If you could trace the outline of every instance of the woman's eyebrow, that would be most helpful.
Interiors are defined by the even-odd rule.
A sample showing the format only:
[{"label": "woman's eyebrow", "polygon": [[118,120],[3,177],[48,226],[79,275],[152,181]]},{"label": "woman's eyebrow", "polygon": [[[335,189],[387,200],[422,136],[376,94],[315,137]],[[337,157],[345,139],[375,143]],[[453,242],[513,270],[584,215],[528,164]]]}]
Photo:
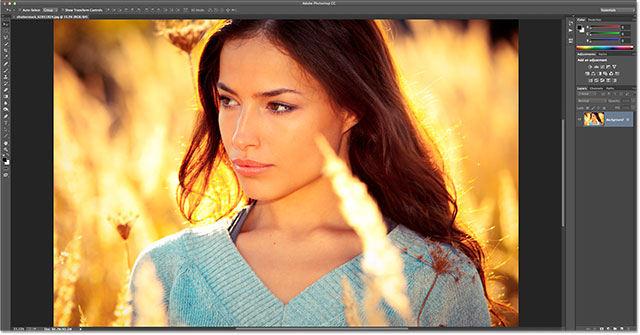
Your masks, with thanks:
[{"label": "woman's eyebrow", "polygon": [[295,90],[291,89],[284,88],[280,88],[275,90],[254,94],[254,97],[271,97],[286,93],[293,93],[302,95],[301,94],[301,93]]},{"label": "woman's eyebrow", "polygon": [[[272,90],[270,91],[257,93],[253,95],[254,98],[263,97],[271,97],[286,93],[292,93],[299,94],[303,94],[293,89],[281,88],[280,89]],[[238,94],[224,84],[220,82],[217,85],[218,88],[229,92],[236,95]]]}]

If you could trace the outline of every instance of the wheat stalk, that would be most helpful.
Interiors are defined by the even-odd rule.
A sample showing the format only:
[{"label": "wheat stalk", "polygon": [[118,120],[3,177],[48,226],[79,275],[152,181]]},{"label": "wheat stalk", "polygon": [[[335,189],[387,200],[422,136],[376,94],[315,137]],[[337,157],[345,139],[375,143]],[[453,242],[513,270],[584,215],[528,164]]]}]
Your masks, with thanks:
[{"label": "wheat stalk", "polygon": [[130,271],[127,270],[127,274],[126,279],[120,290],[118,294],[117,302],[114,314],[116,318],[112,323],[112,326],[126,327],[131,325],[132,311],[132,307],[129,302],[131,297],[130,298],[130,294],[128,284],[130,276]]},{"label": "wheat stalk", "polygon": [[368,193],[365,185],[352,175],[344,162],[336,156],[334,151],[323,136],[317,136],[316,141],[318,146],[325,159],[324,173],[331,181],[334,190],[340,199],[340,211],[350,226],[357,232],[363,243],[363,270],[373,276],[373,284],[394,309],[398,311],[408,324],[412,321],[413,317],[406,291],[406,280],[403,274],[403,262],[399,252],[386,238],[387,230],[375,201]]},{"label": "wheat stalk", "polygon": [[133,299],[133,304],[137,312],[137,316],[134,322],[133,326],[168,326],[168,321],[163,300],[163,287],[157,276],[157,273],[154,265],[150,263],[141,263],[139,272],[134,279],[133,285],[136,287],[136,293]]},{"label": "wheat stalk", "polygon": [[58,268],[62,268],[60,276],[58,278],[59,282],[54,283],[54,287],[58,287],[55,293],[54,308],[54,326],[59,327],[69,327],[73,309],[75,293],[75,285],[78,279],[80,255],[80,236],[76,236],[73,240],[71,240],[61,255],[64,259],[59,259]]},{"label": "wheat stalk", "polygon": [[342,297],[345,307],[344,312],[347,325],[352,326],[362,326],[362,321],[359,316],[358,311],[358,303],[353,290],[348,280],[344,274],[342,277],[342,285],[343,293]]},{"label": "wheat stalk", "polygon": [[388,326],[384,313],[380,308],[380,303],[382,295],[380,291],[380,285],[377,285],[367,278],[366,277],[364,281],[365,290],[363,302],[364,309],[367,320],[367,325],[381,327]]},{"label": "wheat stalk", "polygon": [[80,305],[78,305],[78,309],[80,316],[79,327],[86,327],[88,326],[88,322],[86,317]]}]

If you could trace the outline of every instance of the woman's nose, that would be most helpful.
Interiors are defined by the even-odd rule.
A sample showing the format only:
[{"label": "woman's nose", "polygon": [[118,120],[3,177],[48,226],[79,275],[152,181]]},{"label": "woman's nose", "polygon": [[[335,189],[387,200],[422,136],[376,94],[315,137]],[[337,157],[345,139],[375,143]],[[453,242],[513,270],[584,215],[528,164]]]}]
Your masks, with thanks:
[{"label": "woman's nose", "polygon": [[253,108],[243,108],[236,122],[236,128],[232,140],[232,144],[239,149],[244,151],[251,147],[255,147],[259,146],[259,139],[258,132],[259,122],[257,122],[258,115],[258,111],[253,110]]}]

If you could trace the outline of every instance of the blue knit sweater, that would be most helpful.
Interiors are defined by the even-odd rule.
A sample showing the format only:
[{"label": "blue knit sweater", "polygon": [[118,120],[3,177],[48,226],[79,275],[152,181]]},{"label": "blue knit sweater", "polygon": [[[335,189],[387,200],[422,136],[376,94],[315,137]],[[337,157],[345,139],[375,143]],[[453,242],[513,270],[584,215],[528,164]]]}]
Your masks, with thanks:
[{"label": "blue knit sweater", "polygon": [[[342,296],[342,277],[347,276],[359,304],[360,318],[366,325],[366,318],[361,305],[365,291],[362,279],[361,254],[328,273],[302,291],[285,305],[269,291],[238,251],[228,231],[232,220],[224,219],[204,226],[188,228],[154,242],[141,252],[134,265],[129,288],[133,298],[132,325],[138,324],[141,310],[148,307],[137,295],[141,288],[135,285],[142,264],[149,263],[155,266],[158,278],[164,290],[161,308],[165,311],[170,326],[247,327],[347,327]],[[387,236],[392,244],[400,250],[404,264],[404,274],[407,280],[407,292],[414,317],[418,316],[420,308],[432,285],[433,286],[420,317],[420,327],[440,327],[491,326],[490,317],[481,281],[475,268],[464,254],[446,244],[437,245],[426,241],[413,231],[401,224],[394,227]],[[416,327],[416,322],[408,323],[383,300],[379,307],[385,312],[389,326]],[[430,264],[438,251],[440,255],[446,255],[452,264],[436,278],[436,270]]]}]

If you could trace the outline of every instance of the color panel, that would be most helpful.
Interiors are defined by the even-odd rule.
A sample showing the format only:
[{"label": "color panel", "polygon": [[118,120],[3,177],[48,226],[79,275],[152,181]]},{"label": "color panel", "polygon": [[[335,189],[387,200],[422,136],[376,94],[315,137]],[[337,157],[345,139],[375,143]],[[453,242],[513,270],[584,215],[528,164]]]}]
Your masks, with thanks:
[{"label": "color panel", "polygon": [[577,51],[578,50],[633,50],[633,46],[576,46]]}]

